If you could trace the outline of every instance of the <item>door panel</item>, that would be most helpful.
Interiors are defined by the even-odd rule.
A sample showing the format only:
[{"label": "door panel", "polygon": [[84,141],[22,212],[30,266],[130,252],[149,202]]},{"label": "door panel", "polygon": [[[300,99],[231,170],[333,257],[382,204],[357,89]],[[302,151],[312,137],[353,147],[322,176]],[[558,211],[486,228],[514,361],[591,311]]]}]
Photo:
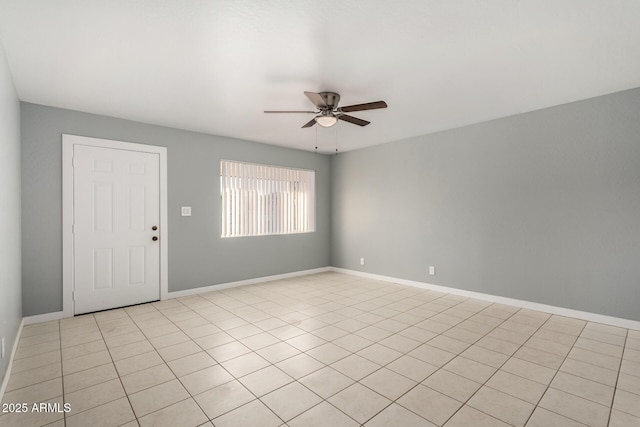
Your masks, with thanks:
[{"label": "door panel", "polygon": [[157,300],[160,294],[160,241],[153,241],[151,237],[160,236],[160,230],[152,231],[153,226],[159,227],[160,206],[159,185],[159,154],[80,145],[74,145],[74,166],[73,170],[74,190],[74,288],[75,314],[83,313]]}]

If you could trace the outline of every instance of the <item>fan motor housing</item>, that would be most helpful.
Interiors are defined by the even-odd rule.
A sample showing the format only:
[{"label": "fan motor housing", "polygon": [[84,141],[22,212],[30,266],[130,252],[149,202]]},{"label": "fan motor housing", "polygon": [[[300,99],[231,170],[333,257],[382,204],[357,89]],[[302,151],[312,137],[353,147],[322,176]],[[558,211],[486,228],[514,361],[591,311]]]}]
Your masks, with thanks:
[{"label": "fan motor housing", "polygon": [[319,92],[319,93],[325,101],[328,107],[332,110],[336,108],[340,100],[340,95],[334,92]]}]

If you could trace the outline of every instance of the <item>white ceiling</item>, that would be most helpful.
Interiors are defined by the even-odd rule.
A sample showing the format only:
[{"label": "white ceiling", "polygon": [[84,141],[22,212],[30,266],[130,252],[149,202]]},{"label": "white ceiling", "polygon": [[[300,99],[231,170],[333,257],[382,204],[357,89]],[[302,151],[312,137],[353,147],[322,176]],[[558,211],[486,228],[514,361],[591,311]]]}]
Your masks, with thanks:
[{"label": "white ceiling", "polygon": [[[320,151],[349,150],[470,124],[640,86],[640,1],[636,0],[315,0],[0,0],[0,33],[20,99],[24,101],[313,151],[317,136]],[[303,92],[330,90],[342,94],[341,106],[384,99],[390,108],[351,114],[373,122],[365,128],[342,122],[332,128],[299,128],[312,117],[305,115],[266,115],[263,110],[313,109]]]}]

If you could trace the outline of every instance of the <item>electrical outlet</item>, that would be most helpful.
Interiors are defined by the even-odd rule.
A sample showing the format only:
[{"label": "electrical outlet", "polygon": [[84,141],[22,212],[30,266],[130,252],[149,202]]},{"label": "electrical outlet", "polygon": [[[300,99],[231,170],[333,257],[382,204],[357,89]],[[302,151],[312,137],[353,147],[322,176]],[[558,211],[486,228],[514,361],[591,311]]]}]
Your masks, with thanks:
[{"label": "electrical outlet", "polygon": [[187,206],[182,206],[181,209],[181,216],[191,216],[191,207]]},{"label": "electrical outlet", "polygon": [[4,336],[1,340],[1,343],[0,348],[1,346],[0,354],[0,358],[3,359],[4,359],[5,355],[5,339]]},{"label": "electrical outlet", "polygon": [[435,266],[429,266],[428,271],[429,275],[435,275]]},{"label": "electrical outlet", "polygon": [[365,265],[365,260],[362,256],[362,258],[360,258],[360,265]]}]

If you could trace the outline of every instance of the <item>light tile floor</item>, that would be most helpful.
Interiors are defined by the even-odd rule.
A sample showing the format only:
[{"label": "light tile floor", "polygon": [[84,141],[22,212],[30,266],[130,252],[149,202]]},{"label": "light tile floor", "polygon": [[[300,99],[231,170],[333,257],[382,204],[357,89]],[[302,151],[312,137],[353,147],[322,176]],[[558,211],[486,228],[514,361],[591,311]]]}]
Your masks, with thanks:
[{"label": "light tile floor", "polygon": [[334,273],[324,273],[113,310],[24,327],[3,403],[68,403],[72,411],[0,414],[1,426],[243,426],[447,426],[640,426],[640,332],[432,291]]}]

